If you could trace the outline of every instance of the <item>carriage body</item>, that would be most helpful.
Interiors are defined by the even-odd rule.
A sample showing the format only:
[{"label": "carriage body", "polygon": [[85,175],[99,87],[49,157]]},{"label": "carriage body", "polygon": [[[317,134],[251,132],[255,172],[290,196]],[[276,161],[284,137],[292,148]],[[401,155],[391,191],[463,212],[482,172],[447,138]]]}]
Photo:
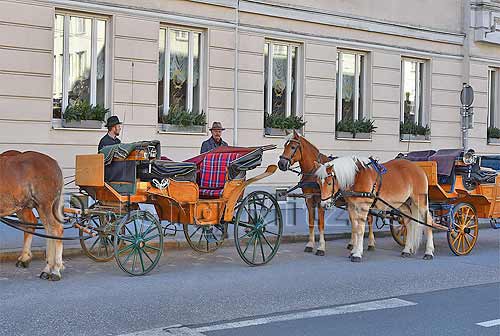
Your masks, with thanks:
[{"label": "carriage body", "polygon": [[[141,218],[153,223],[158,228],[159,236],[164,236],[169,226],[181,224],[187,241],[192,248],[201,252],[211,252],[219,247],[227,234],[227,224],[235,224],[235,238],[238,251],[245,262],[258,265],[262,264],[255,261],[255,252],[251,261],[237,244],[248,243],[249,237],[237,235],[242,222],[249,222],[251,215],[236,214],[242,203],[259,203],[255,200],[267,198],[273,208],[275,216],[280,219],[277,232],[279,235],[272,242],[263,240],[261,229],[254,231],[260,244],[275,245],[266,257],[262,248],[262,263],[268,262],[275,254],[281,237],[282,223],[279,206],[274,197],[264,192],[256,191],[243,198],[246,186],[273,174],[278,167],[271,165],[262,173],[247,180],[246,172],[260,166],[264,150],[274,149],[274,146],[250,148],[222,147],[181,162],[162,160],[159,151],[159,143],[150,143],[144,142],[126,155],[113,153],[82,155],[76,156],[76,185],[84,192],[96,201],[96,206],[87,210],[87,217],[107,211],[114,214],[114,222],[107,225],[108,235],[118,235],[113,244],[117,244],[121,230],[127,229],[123,223],[130,214],[140,212],[139,204],[149,204],[155,207],[156,215],[142,212]],[[137,273],[121,267],[130,274],[137,275],[147,273],[145,269]],[[114,256],[120,264],[120,253],[115,251]],[[104,260],[93,259],[104,261],[113,257],[108,254]],[[168,222],[167,227],[161,223]]]},{"label": "carriage body", "polygon": [[[497,221],[500,217],[500,177],[497,172],[500,168],[500,156],[492,156],[484,157],[465,153],[461,150],[443,150],[439,151],[424,151],[408,153],[405,158],[411,160],[425,172],[428,182],[429,207],[435,222],[448,228],[447,236],[449,247],[455,255],[465,255],[471,252],[477,240],[479,225],[479,219],[489,219],[493,227],[497,228]],[[391,231],[396,240],[400,243],[404,243],[400,230],[405,230],[401,226],[397,229],[391,226]]]}]

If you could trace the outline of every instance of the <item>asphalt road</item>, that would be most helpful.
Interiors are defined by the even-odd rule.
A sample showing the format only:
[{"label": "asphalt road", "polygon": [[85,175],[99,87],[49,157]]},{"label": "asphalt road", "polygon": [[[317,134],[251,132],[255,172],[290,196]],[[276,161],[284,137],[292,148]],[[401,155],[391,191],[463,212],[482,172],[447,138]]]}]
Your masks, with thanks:
[{"label": "asphalt road", "polygon": [[[449,251],[444,234],[435,234],[436,256],[432,261],[422,261],[423,249],[415,258],[401,259],[400,249],[390,238],[378,239],[376,252],[366,252],[362,263],[349,263],[345,240],[327,241],[327,255],[323,257],[302,253],[304,244],[283,244],[273,262],[263,267],[251,268],[242,263],[233,247],[224,248],[211,255],[200,255],[189,250],[166,251],[157,269],[147,276],[134,278],[127,276],[113,263],[97,264],[83,257],[66,259],[66,269],[61,282],[47,282],[36,278],[44,265],[39,259],[27,270],[16,269],[12,263],[0,265],[0,335],[118,335],[143,331],[142,335],[334,335],[499,335],[499,326],[485,327],[475,324],[500,318],[500,230],[482,229],[474,252],[467,256],[457,258]],[[185,327],[165,331],[164,327],[181,324]],[[243,321],[239,328],[230,328],[235,321]]]}]

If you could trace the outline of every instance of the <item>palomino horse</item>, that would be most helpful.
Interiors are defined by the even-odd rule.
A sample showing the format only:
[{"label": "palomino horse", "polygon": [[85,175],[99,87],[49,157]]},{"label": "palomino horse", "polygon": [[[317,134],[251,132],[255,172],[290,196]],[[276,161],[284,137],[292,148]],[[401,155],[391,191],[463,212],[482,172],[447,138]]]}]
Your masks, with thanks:
[{"label": "palomino horse", "polygon": [[[47,234],[56,237],[63,237],[63,190],[64,184],[61,170],[56,161],[46,155],[35,152],[26,152],[8,151],[0,154],[0,205],[0,217],[8,216],[16,213],[22,222],[37,223],[37,220],[31,209],[36,208]],[[47,239],[47,264],[41,274],[41,278],[51,280],[60,280],[63,267],[62,257],[63,245],[61,240]],[[32,234],[25,233],[22,253],[16,265],[20,267],[27,267],[32,259],[31,250]],[[26,230],[33,232],[35,228],[26,226]]]},{"label": "palomino horse", "polygon": [[[390,210],[388,204],[394,208],[401,209],[404,214],[413,215],[416,220],[427,223],[432,226],[433,222],[428,206],[428,182],[427,177],[423,170],[412,162],[401,159],[395,159],[381,165],[367,158],[351,157],[342,157],[321,165],[317,165],[316,175],[320,180],[322,206],[328,206],[339,189],[346,203],[353,231],[353,248],[350,261],[360,262],[363,254],[363,248],[364,224],[371,208],[383,211]],[[422,239],[423,225],[419,224],[414,221],[408,221],[408,227],[406,243],[402,253],[403,258],[416,253]],[[429,260],[433,259],[434,249],[432,227],[426,227],[427,241],[424,259]],[[385,167],[386,172],[381,175],[381,167]],[[379,197],[378,201],[374,196]]]},{"label": "palomino horse", "polygon": [[[322,154],[314,145],[295,131],[287,136],[283,152],[278,163],[278,167],[283,171],[287,171],[292,165],[298,162],[302,173],[301,183],[305,183],[302,189],[304,194],[318,194],[306,199],[306,205],[308,210],[309,240],[305,248],[305,252],[312,252],[315,245],[315,234],[314,230],[315,208],[318,208],[318,225],[320,234],[319,243],[316,255],[325,256],[326,246],[324,236],[324,217],[325,209],[319,206],[322,198],[319,196],[318,179],[314,173],[320,164],[328,162],[330,158]],[[372,226],[372,216],[368,217],[369,235],[369,244],[368,249],[372,251],[375,247],[375,241]],[[352,239],[347,248],[352,248]]]}]

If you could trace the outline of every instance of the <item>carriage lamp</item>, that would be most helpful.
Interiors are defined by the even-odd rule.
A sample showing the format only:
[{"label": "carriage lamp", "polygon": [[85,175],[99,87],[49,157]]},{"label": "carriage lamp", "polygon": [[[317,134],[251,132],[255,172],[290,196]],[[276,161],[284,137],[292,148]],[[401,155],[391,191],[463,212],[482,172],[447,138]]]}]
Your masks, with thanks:
[{"label": "carriage lamp", "polygon": [[463,155],[463,159],[464,164],[468,165],[472,165],[476,163],[477,159],[477,156],[476,156],[474,151],[473,150],[469,150]]}]

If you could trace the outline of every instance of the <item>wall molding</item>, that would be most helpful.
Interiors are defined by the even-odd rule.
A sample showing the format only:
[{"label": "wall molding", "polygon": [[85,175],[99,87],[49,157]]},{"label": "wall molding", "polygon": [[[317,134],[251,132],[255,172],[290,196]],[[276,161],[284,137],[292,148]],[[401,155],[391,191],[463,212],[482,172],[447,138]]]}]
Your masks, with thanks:
[{"label": "wall molding", "polygon": [[415,26],[396,23],[363,17],[356,17],[349,15],[343,14],[302,6],[295,6],[280,4],[271,1],[255,0],[242,0],[240,3],[240,12],[245,12],[283,18],[293,18],[297,20],[354,29],[393,35],[441,42],[459,45],[463,45],[465,35],[461,33],[457,33]]}]

